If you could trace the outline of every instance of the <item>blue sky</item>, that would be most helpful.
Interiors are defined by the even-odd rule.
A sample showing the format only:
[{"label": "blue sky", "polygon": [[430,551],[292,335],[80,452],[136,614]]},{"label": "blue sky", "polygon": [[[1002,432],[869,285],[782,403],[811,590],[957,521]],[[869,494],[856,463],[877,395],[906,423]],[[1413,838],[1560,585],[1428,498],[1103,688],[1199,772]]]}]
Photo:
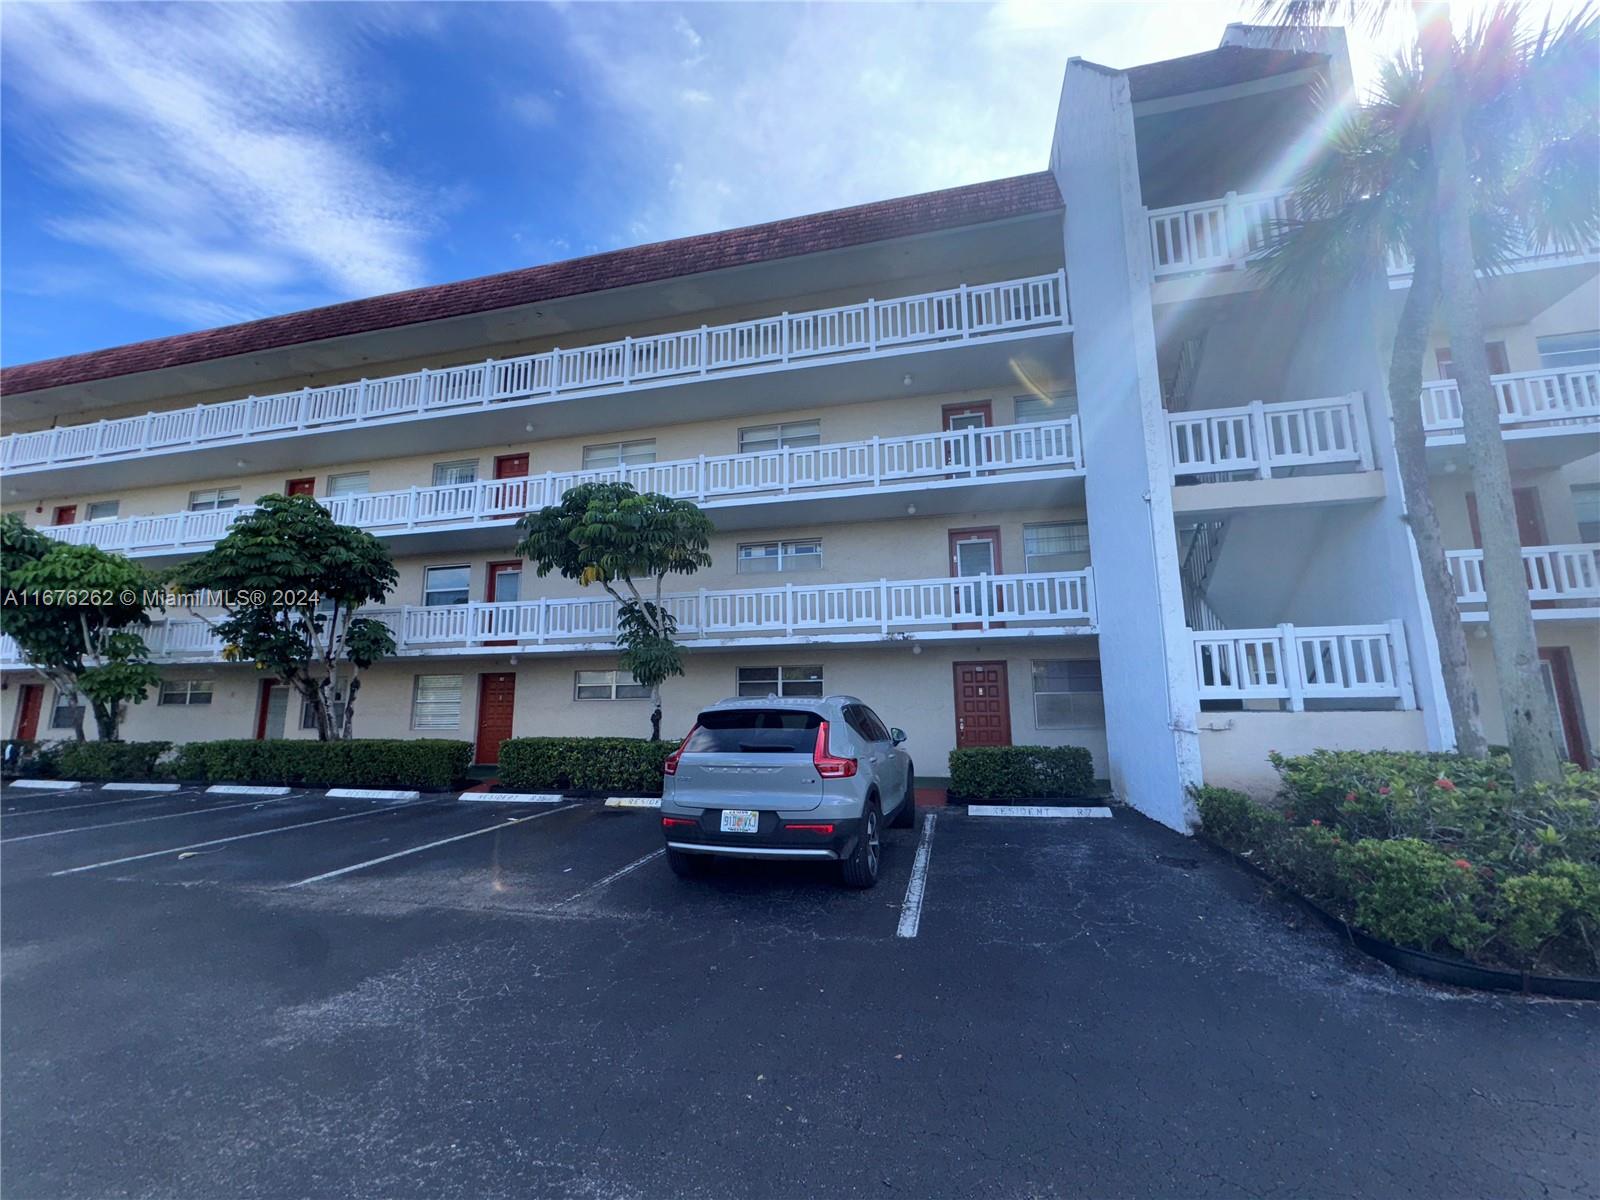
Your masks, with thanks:
[{"label": "blue sky", "polygon": [[1069,54],[1121,66],[1213,48],[1227,22],[1248,16],[1253,3],[1083,4],[1013,0],[998,4],[284,4],[278,5],[6,4],[0,14],[0,220],[5,234],[0,260],[0,361],[18,363],[631,245],[1044,168],[1061,72]]}]

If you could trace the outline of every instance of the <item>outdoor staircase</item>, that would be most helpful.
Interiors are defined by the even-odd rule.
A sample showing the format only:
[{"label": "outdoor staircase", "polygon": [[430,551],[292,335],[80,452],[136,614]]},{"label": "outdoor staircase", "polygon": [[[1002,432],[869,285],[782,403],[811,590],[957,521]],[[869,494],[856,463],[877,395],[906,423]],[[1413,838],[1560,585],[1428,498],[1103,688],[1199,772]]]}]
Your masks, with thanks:
[{"label": "outdoor staircase", "polygon": [[1181,554],[1180,575],[1186,622],[1189,628],[1196,631],[1216,631],[1227,627],[1207,601],[1206,594],[1229,524],[1226,519],[1202,521],[1178,530]]}]

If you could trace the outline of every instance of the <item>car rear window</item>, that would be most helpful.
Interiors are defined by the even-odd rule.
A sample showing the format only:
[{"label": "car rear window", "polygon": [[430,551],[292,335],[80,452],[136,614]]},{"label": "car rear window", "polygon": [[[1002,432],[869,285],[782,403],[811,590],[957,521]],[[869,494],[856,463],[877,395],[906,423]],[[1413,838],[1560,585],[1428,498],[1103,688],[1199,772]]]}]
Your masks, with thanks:
[{"label": "car rear window", "polygon": [[687,753],[810,753],[816,745],[816,731],[823,718],[814,713],[774,709],[736,709],[704,712],[699,716],[697,726],[684,748]]}]

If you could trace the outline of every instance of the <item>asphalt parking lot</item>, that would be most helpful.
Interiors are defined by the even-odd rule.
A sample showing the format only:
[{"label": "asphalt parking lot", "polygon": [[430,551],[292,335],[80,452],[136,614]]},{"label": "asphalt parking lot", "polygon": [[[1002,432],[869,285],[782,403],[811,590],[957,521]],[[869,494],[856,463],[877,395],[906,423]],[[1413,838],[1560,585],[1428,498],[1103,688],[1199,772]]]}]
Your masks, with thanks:
[{"label": "asphalt parking lot", "polygon": [[842,889],[823,866],[726,864],[705,880],[677,881],[662,861],[655,813],[584,802],[550,805],[207,795],[193,789],[163,794],[6,791],[0,804],[0,1190],[9,1197],[192,1196],[582,1196],[586,1197],[1041,1196],[1593,1196],[1600,1193],[1600,1006],[1436,990],[1369,962],[1206,849],[1121,810],[1111,820],[1026,820],[941,811],[917,831],[890,831],[881,883],[869,893]]}]

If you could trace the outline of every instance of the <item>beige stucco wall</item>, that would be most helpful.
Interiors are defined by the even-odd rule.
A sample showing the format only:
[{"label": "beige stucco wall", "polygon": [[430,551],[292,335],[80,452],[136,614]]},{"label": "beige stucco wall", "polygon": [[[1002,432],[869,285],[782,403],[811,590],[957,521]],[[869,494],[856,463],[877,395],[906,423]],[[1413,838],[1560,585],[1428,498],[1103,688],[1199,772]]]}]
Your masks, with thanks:
[{"label": "beige stucco wall", "polygon": [[1263,798],[1276,794],[1279,780],[1267,757],[1272,750],[1289,757],[1319,749],[1359,749],[1427,750],[1426,730],[1421,712],[1367,711],[1309,712],[1203,712],[1199,721],[1204,780],[1207,785],[1233,787]]},{"label": "beige stucco wall", "polygon": [[[924,645],[920,654],[910,646],[795,647],[689,652],[686,677],[671,681],[664,689],[664,736],[681,736],[699,708],[735,693],[738,667],[822,664],[826,691],[859,695],[890,724],[906,729],[919,775],[945,776],[955,739],[953,664],[958,661],[1003,661],[1007,664],[1013,736],[1015,744],[1082,745],[1092,751],[1100,777],[1107,772],[1104,728],[1039,729],[1035,719],[1031,675],[1033,659],[1095,658],[1095,638],[1044,639],[1023,647],[974,640]],[[390,661],[367,671],[358,700],[357,732],[364,737],[475,737],[478,679],[485,672],[513,672],[517,675],[514,735],[648,735],[649,701],[575,701],[574,671],[615,667],[614,656],[527,655]],[[216,665],[164,669],[166,678],[206,678],[214,684],[210,706],[160,706],[153,697],[129,710],[122,732],[125,739],[182,741],[250,737],[254,734],[261,675],[249,667]],[[411,704],[415,678],[422,673],[462,676],[461,720],[458,729],[411,729]],[[9,678],[0,715],[8,734],[15,732],[15,699],[22,676]],[[47,729],[53,696],[48,689],[39,734],[47,738],[69,737],[70,732]],[[315,737],[298,729],[299,703],[290,705],[288,737]]]}]

